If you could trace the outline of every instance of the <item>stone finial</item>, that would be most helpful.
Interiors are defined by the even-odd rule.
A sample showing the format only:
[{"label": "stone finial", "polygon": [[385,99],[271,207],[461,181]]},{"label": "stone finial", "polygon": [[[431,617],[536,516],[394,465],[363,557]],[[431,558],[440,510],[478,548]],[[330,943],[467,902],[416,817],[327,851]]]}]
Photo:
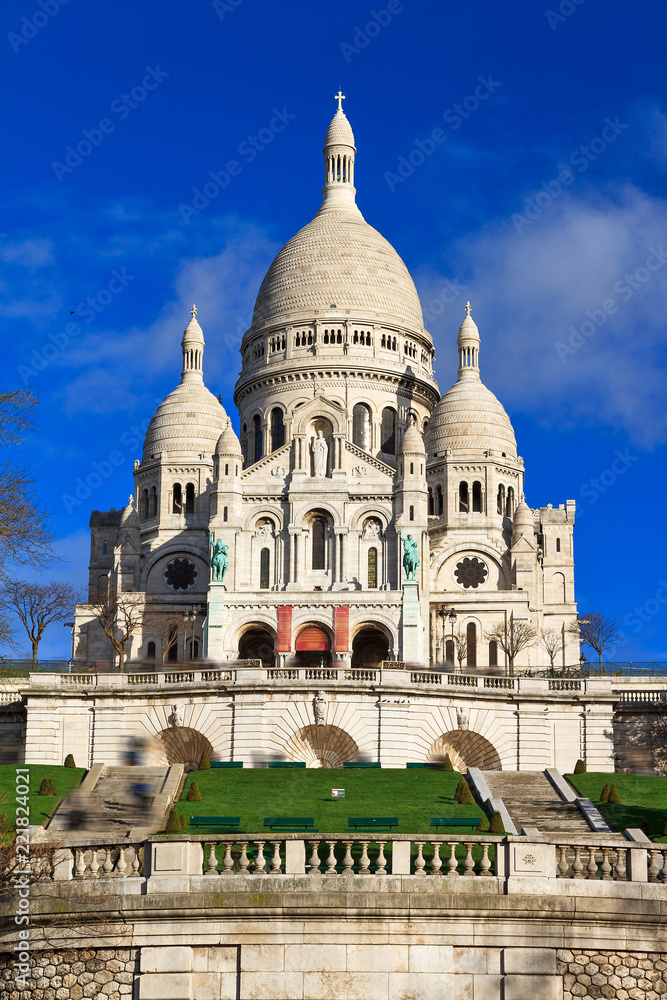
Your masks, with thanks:
[{"label": "stone finial", "polygon": [[132,508],[134,508],[134,496],[132,495],[130,495],[128,501],[128,505]]},{"label": "stone finial", "polygon": [[467,301],[465,306],[466,316],[470,316],[472,311],[472,309],[471,305],[469,301]]},{"label": "stone finial", "polygon": [[333,98],[338,101],[338,110],[342,112],[342,101],[346,99],[346,96],[342,94],[341,88],[339,86],[339,91],[337,95]]},{"label": "stone finial", "polygon": [[191,315],[193,319],[196,318],[197,314],[197,308],[195,304],[193,304],[191,308]]}]

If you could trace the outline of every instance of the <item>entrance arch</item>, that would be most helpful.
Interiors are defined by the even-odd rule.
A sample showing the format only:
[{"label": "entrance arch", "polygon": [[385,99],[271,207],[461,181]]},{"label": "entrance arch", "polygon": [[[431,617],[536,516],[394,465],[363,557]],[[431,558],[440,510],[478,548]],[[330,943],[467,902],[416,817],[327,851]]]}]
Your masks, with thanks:
[{"label": "entrance arch", "polygon": [[323,724],[314,724],[303,728],[292,735],[285,745],[284,752],[290,761],[305,761],[308,768],[342,768],[345,761],[354,760],[358,754],[358,745],[348,733],[336,726]]},{"label": "entrance arch", "polygon": [[296,660],[303,666],[319,666],[323,662],[328,665],[331,659],[331,637],[323,627],[316,625],[307,625],[298,633],[295,643]]},{"label": "entrance arch", "polygon": [[456,730],[447,733],[439,737],[431,746],[426,757],[426,762],[435,762],[448,754],[455,769],[466,774],[468,767],[477,767],[483,770],[501,770],[502,766],[498,752],[488,740],[479,734],[468,730]]},{"label": "entrance arch", "polygon": [[377,626],[368,624],[363,626],[358,629],[352,641],[352,655],[351,666],[357,668],[375,668],[384,660],[390,659],[389,652],[389,641],[384,631]]},{"label": "entrance arch", "polygon": [[271,667],[274,663],[276,642],[274,634],[267,626],[257,623],[248,626],[239,638],[238,643],[239,659],[259,659],[264,666]]},{"label": "entrance arch", "polygon": [[161,744],[168,764],[183,764],[186,772],[198,769],[202,755],[205,751],[210,760],[213,754],[213,748],[209,740],[198,731],[192,728],[180,726],[175,726],[165,729],[156,735]]}]

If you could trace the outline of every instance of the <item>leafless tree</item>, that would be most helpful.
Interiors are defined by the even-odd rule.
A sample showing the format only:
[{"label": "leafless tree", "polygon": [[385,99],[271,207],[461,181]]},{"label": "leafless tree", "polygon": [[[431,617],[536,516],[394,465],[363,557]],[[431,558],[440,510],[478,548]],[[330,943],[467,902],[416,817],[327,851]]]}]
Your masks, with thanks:
[{"label": "leafless tree", "polygon": [[14,580],[8,580],[0,590],[0,617],[8,616],[19,622],[25,630],[31,643],[33,664],[37,662],[39,644],[48,625],[54,622],[65,621],[72,615],[74,606],[81,597],[76,589],[66,583],[55,581],[45,584]]},{"label": "leafless tree", "polygon": [[598,653],[600,673],[603,673],[602,658],[604,650],[617,644],[622,636],[617,620],[597,612],[591,612],[579,616],[576,621],[571,623],[568,631],[581,643],[589,646]]},{"label": "leafless tree", "polygon": [[460,629],[453,637],[454,649],[454,654],[458,662],[459,668],[461,672],[464,661],[466,661],[468,654],[468,642],[467,633]]},{"label": "leafless tree", "polygon": [[538,630],[525,621],[515,621],[512,615],[509,619],[501,622],[484,634],[487,642],[495,641],[499,648],[507,655],[510,673],[513,673],[516,658],[524,649],[533,645],[538,637]]},{"label": "leafless tree", "polygon": [[563,647],[563,637],[561,632],[554,629],[542,629],[539,635],[539,642],[549,657],[552,671],[554,670],[556,660]]},{"label": "leafless tree", "polygon": [[144,628],[151,636],[155,635],[159,643],[161,655],[161,662],[164,664],[171,649],[178,645],[179,638],[184,631],[184,624],[182,615],[172,611],[160,611],[151,609],[145,612],[143,620]]},{"label": "leafless tree", "polygon": [[88,605],[92,613],[109,639],[118,658],[120,671],[124,668],[127,644],[132,634],[142,625],[145,614],[143,599],[139,594],[131,592],[119,592],[111,585],[108,590],[91,595]]},{"label": "leafless tree", "polygon": [[[41,565],[53,559],[52,544],[53,538],[48,511],[43,508],[37,495],[35,474],[31,469],[6,462],[0,463],[0,558],[3,563],[10,560],[16,563]],[[33,425],[37,399],[31,389],[24,388],[12,391],[0,391],[0,447],[20,446],[26,433]]]}]

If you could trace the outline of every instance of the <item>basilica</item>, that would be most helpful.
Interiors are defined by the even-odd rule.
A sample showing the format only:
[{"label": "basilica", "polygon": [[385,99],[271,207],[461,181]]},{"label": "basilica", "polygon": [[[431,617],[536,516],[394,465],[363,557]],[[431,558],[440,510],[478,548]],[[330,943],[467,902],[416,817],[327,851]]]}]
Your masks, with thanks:
[{"label": "basilica", "polygon": [[242,364],[234,394],[239,434],[222,403],[205,386],[205,318],[194,308],[183,335],[181,381],[158,407],[147,430],[141,460],[134,461],[134,492],[125,509],[92,512],[88,603],[77,607],[73,658],[79,665],[112,660],[114,651],[93,610],[100,594],[114,593],[121,613],[136,613],[126,646],[128,660],[162,662],[247,660],[280,669],[292,663],[373,667],[386,662],[472,671],[507,667],[507,653],[495,627],[510,631],[522,623],[535,633],[514,659],[517,671],[577,663],[579,648],[567,627],[576,619],[573,548],[574,501],[531,509],[524,500],[524,465],[506,409],[480,379],[480,334],[467,303],[456,341],[458,372],[455,384],[441,396],[434,372],[434,348],[411,276],[395,249],[365,221],[355,201],[355,138],[338,93],[338,106],[324,138],[324,197],[314,217],[281,250],[264,276],[241,348]]}]

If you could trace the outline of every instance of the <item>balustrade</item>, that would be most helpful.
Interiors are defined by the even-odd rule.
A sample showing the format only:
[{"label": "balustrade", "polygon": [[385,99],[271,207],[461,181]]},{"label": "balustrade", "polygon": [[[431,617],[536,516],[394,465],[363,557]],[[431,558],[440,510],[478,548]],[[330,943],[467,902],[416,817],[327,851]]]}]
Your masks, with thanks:
[{"label": "balustrade", "polygon": [[78,847],[74,849],[74,877],[78,879],[121,878],[143,876],[144,844],[124,844],[119,846],[112,845],[101,847]]}]

